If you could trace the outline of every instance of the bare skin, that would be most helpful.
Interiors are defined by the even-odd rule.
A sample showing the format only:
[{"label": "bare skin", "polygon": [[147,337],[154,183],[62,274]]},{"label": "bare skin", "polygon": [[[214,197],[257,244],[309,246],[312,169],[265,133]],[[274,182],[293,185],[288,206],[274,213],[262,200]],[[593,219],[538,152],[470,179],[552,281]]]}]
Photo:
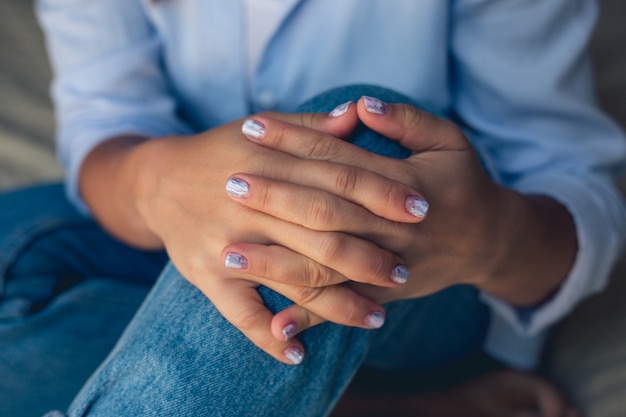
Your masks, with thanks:
[{"label": "bare skin", "polygon": [[[302,159],[249,142],[241,133],[241,120],[201,134],[189,137],[167,137],[149,141],[136,137],[118,137],[103,143],[88,155],[81,170],[80,187],[83,197],[98,221],[116,237],[132,245],[148,249],[165,248],[180,272],[210,298],[225,317],[258,346],[281,362],[292,364],[285,353],[290,348],[304,349],[298,340],[275,340],[269,327],[273,316],[264,305],[256,289],[260,285],[268,286],[304,306],[321,318],[343,324],[371,328],[365,318],[372,312],[385,313],[380,305],[339,283],[347,281],[348,277],[381,287],[394,287],[399,285],[391,280],[392,271],[403,261],[399,256],[368,241],[346,233],[329,233],[312,230],[242,206],[228,197],[224,190],[228,178],[235,172],[244,171],[277,180],[299,177],[303,186],[312,189],[323,175],[332,184],[345,172],[344,167],[328,162]],[[253,278],[225,268],[221,254],[223,247],[238,241],[269,245],[278,256],[288,248],[302,254],[307,260],[301,272],[290,276],[293,282],[276,281],[274,269]],[[352,222],[382,212],[398,221],[421,221],[403,209],[405,195],[418,193],[404,185],[363,169],[358,169],[359,174],[373,187],[358,196],[366,206],[361,207],[323,192],[323,196],[344,208]],[[296,123],[317,123],[316,128],[341,136],[351,131],[357,121],[355,113],[351,120],[330,120],[325,115],[310,119],[299,115],[272,115]],[[392,210],[380,205],[374,196],[382,189],[397,203]],[[309,177],[301,176],[302,172],[319,173]],[[329,250],[329,246],[344,256],[338,257]],[[370,262],[358,261],[362,255]],[[320,280],[311,285],[312,277]],[[288,263],[283,269],[293,268]]]},{"label": "bare skin", "polygon": [[[452,124],[401,105],[390,105],[384,115],[371,114],[359,103],[339,118],[331,119],[324,115],[292,115],[270,114],[254,116],[265,126],[265,136],[250,142],[241,133],[241,120],[192,137],[168,137],[149,141],[139,137],[117,137],[92,150],[80,171],[80,192],[94,215],[111,233],[127,243],[147,249],[165,248],[181,273],[208,296],[225,317],[257,345],[279,361],[291,363],[284,353],[290,348],[305,349],[296,338],[285,338],[284,327],[295,322],[296,333],[325,320],[352,326],[369,327],[365,319],[372,312],[385,313],[379,303],[431,293],[452,284],[464,282],[519,306],[536,304],[556,290],[569,270],[577,249],[572,219],[564,208],[548,197],[523,196],[489,182],[460,130]],[[408,160],[394,160],[371,154],[338,139],[349,134],[358,120],[415,151]],[[265,308],[255,288],[263,284],[295,301],[295,305],[274,316]],[[532,378],[522,385],[508,377],[511,397],[541,398],[545,382]],[[416,217],[405,210],[406,197],[425,197],[432,206],[427,217]],[[234,176],[247,182],[250,192],[243,198],[228,197],[223,189],[228,179]],[[248,266],[238,269],[224,267],[225,256],[232,251],[245,256]],[[407,266],[413,275],[405,285],[389,279],[397,265]],[[478,391],[486,393],[501,386],[488,380],[477,380]],[[464,400],[482,416],[480,405],[459,390],[452,394]],[[405,399],[409,411],[416,400],[426,407],[430,401]],[[302,211],[307,207],[317,208],[312,212]],[[286,195],[293,206],[285,206]],[[503,401],[511,406],[518,400]]]},{"label": "bare skin", "polygon": [[[283,329],[294,322],[298,332],[325,320],[368,328],[367,315],[384,312],[378,303],[428,294],[455,283],[468,283],[516,305],[532,305],[549,296],[566,276],[576,252],[575,228],[566,209],[547,197],[526,197],[492,183],[485,175],[465,138],[455,125],[404,105],[390,105],[384,115],[369,113],[361,102],[335,120],[320,114],[298,115],[258,115],[267,130],[259,144],[243,138],[241,120],[189,138],[169,137],[149,141],[131,137],[115,138],[92,151],[81,168],[80,190],[96,218],[118,238],[143,248],[165,247],[181,273],[208,296],[225,316],[258,346],[287,364],[286,348],[304,349],[296,339],[285,340]],[[374,155],[336,138],[350,133],[359,118],[368,126],[414,150],[414,155],[404,161]],[[293,300],[297,304],[274,317],[263,305],[255,288],[264,284]],[[432,206],[426,219],[410,215],[404,207],[408,196],[425,196]],[[236,175],[250,184],[247,198],[229,198],[223,190],[228,178]],[[415,278],[402,286],[390,280],[391,273],[399,265],[407,266]],[[247,269],[225,268],[224,257],[230,251],[246,257]],[[323,207],[313,214],[293,207]],[[286,206],[281,195],[287,193],[296,206]],[[351,280],[351,288],[340,284]]]},{"label": "bare skin", "polygon": [[[525,196],[497,185],[488,179],[466,139],[457,125],[405,105],[387,105],[388,111],[382,115],[368,112],[362,99],[352,110],[366,125],[412,150],[414,154],[409,159],[399,160],[378,156],[326,135],[311,133],[301,127],[262,117],[255,119],[265,125],[266,134],[255,142],[302,158],[322,160],[365,168],[418,190],[431,203],[429,213],[425,221],[411,223],[381,222],[379,216],[371,215],[369,220],[348,228],[337,223],[335,214],[325,214],[326,224],[313,216],[297,216],[301,211],[288,208],[282,203],[287,197],[307,208],[316,202],[300,187],[246,174],[237,174],[238,178],[244,179],[256,193],[236,200],[246,206],[301,225],[307,228],[323,230],[345,230],[400,255],[410,269],[412,277],[407,284],[387,289],[367,285],[351,284],[357,291],[381,303],[406,298],[413,298],[429,294],[454,284],[466,283],[517,306],[537,305],[556,290],[570,269],[577,250],[577,244],[573,222],[567,210],[553,199],[543,196]],[[237,244],[226,247],[225,251],[240,253],[248,259],[247,277],[256,275],[258,265],[277,264],[287,259],[294,269],[287,272],[294,273],[303,268],[304,257],[296,253],[282,253],[279,259],[260,245]],[[281,340],[285,326],[294,325],[300,331],[319,323],[321,319],[300,306],[294,306],[276,315],[272,323],[274,337]],[[334,191],[345,198],[355,200],[352,196],[361,186],[357,179],[348,191]]]},{"label": "bare skin", "polygon": [[361,392],[348,390],[333,413],[331,417],[543,417],[580,417],[580,413],[574,408],[568,405],[561,393],[549,382],[533,374],[510,370],[504,370],[487,374],[450,389],[412,394],[404,394]]}]

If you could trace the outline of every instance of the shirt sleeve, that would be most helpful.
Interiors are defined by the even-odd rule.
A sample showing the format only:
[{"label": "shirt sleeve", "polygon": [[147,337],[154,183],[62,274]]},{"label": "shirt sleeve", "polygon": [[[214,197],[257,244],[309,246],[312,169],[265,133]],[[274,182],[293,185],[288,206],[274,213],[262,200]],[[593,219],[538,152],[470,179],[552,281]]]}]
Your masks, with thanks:
[{"label": "shirt sleeve", "polygon": [[161,45],[158,37],[146,16],[139,0],[38,0],[35,4],[37,16],[45,33],[47,46],[54,73],[52,92],[57,122],[57,146],[60,161],[66,171],[66,184],[69,197],[82,211],[88,212],[79,195],[78,184],[79,171],[84,158],[99,143],[119,135],[132,134],[150,137],[188,133],[190,129],[176,117],[176,105],[168,90],[168,84],[161,69]]},{"label": "shirt sleeve", "polygon": [[454,71],[452,79],[457,115],[467,126],[468,136],[485,150],[503,185],[523,193],[550,196],[565,206],[573,217],[577,229],[578,251],[573,268],[556,294],[540,306],[523,312],[492,296],[483,293],[483,299],[492,309],[493,317],[486,348],[494,355],[518,366],[531,367],[536,363],[540,345],[548,328],[567,314],[584,298],[605,289],[612,268],[623,249],[626,232],[626,207],[613,179],[623,172],[626,156],[626,142],[619,127],[599,110],[594,98],[591,65],[586,49],[597,17],[596,3],[586,0],[514,0],[504,1],[482,0],[461,0],[455,3],[451,44]]}]

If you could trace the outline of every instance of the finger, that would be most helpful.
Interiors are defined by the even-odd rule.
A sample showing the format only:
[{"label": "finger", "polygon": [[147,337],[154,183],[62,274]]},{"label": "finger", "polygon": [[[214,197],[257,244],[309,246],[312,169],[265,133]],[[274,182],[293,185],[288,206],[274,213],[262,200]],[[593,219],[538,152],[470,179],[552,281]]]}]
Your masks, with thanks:
[{"label": "finger", "polygon": [[322,189],[363,206],[372,212],[389,220],[405,222],[416,222],[422,219],[428,206],[424,197],[408,184],[414,184],[415,178],[404,161],[375,154],[322,132],[276,119],[259,117],[245,121],[242,127],[242,131],[246,137],[265,146],[287,153],[299,159],[296,163],[265,167],[266,172],[265,176]]},{"label": "finger", "polygon": [[[265,272],[264,278],[289,282],[289,275],[277,274],[273,271],[280,263],[291,268],[295,266],[303,270],[299,273],[292,269],[292,274],[304,274],[308,271],[317,271],[304,262],[303,258],[308,258],[337,272],[352,281],[364,283],[382,287],[389,287],[393,288],[408,281],[410,276],[410,271],[399,257],[393,253],[380,247],[368,240],[340,232],[323,232],[311,230],[283,221],[275,221],[266,232],[271,242],[289,249],[293,251],[287,262],[277,257],[267,257],[261,262],[268,262],[258,270]],[[321,280],[317,277],[307,277],[310,282],[305,285],[310,286]],[[248,258],[248,263],[252,265],[253,259]]]},{"label": "finger", "polygon": [[296,304],[294,304],[275,314],[271,322],[271,332],[276,340],[283,341],[288,341],[304,330],[322,323],[326,321],[325,319],[315,314]]},{"label": "finger", "polygon": [[[373,285],[394,288],[407,282],[409,277],[409,271],[397,256],[376,246],[365,240],[358,239],[345,234],[340,238],[339,245],[345,245],[345,249],[339,250],[347,252],[342,257],[342,261],[336,262],[339,266],[335,268],[327,263],[316,261],[316,257],[324,257],[314,252],[303,254],[279,245],[266,245],[247,243],[233,243],[225,247],[222,252],[222,262],[228,268],[239,270],[238,275],[248,278],[257,278],[256,282],[262,283],[258,279],[275,281],[283,284],[316,288],[324,287],[348,281],[350,276],[354,277],[352,281],[363,282]],[[342,270],[352,275],[342,274]],[[360,250],[361,254],[355,252]]]},{"label": "finger", "polygon": [[267,282],[266,286],[282,294],[286,297],[294,301],[293,305],[275,314],[272,320],[271,327],[272,333],[277,340],[287,341],[304,330],[326,321],[346,326],[368,329],[374,329],[379,328],[384,324],[385,314],[383,307],[366,298],[359,295],[347,287],[342,285],[319,288],[296,287],[272,282]]},{"label": "finger", "polygon": [[288,113],[266,112],[258,115],[261,117],[269,118],[315,130],[331,135],[337,138],[348,138],[354,130],[358,122],[358,118],[356,110],[356,106],[354,102],[346,102],[339,105],[329,113],[298,113],[294,114]]},{"label": "finger", "polygon": [[263,115],[258,115],[253,118],[245,120],[242,125],[242,132],[246,138],[264,146],[281,151],[302,159],[330,161],[363,168],[378,164],[382,161],[392,159],[369,152],[350,143],[342,140],[321,130],[312,128],[299,123],[292,123],[292,118],[284,116],[270,117]]},{"label": "finger", "polygon": [[237,270],[242,277],[253,278],[261,278],[296,286],[306,286],[315,288],[339,284],[348,281],[346,277],[331,268],[324,266],[307,257],[303,256],[284,247],[276,245],[266,245],[246,243],[234,243],[225,247],[222,252],[222,262],[228,268]]},{"label": "finger", "polygon": [[298,340],[294,339],[288,341],[275,339],[271,332],[271,322],[273,315],[267,308],[257,290],[256,286],[242,280],[228,280],[223,282],[210,294],[219,294],[219,297],[214,296],[210,298],[216,307],[225,318],[245,335],[255,345],[279,361],[291,365],[298,365],[304,358],[304,348]]},{"label": "finger", "polygon": [[459,127],[454,123],[446,119],[440,118],[409,105],[403,104],[389,104],[372,97],[362,97],[357,104],[357,110],[360,120],[371,129],[392,140],[396,140],[402,145],[416,152],[422,152],[436,150],[467,150],[470,146]]},{"label": "finger", "polygon": [[[276,275],[276,270],[266,267],[267,259],[279,253],[281,260],[291,256],[294,262],[288,261],[280,265],[295,265],[295,271],[299,265],[297,261],[310,262],[307,258],[278,246],[265,247],[261,245],[245,244],[234,244],[228,246],[223,252],[222,257],[225,267],[234,270],[244,278],[265,286],[279,293],[303,308],[292,310],[296,313],[279,313],[278,323],[283,325],[278,332],[287,332],[286,327],[290,324],[295,324],[295,328],[300,331],[326,320],[348,326],[367,328],[376,328],[381,326],[384,321],[384,309],[378,304],[347,287],[339,284],[314,287],[307,285],[294,285],[291,272],[288,268],[281,270],[285,275]],[[341,276],[335,273],[336,279],[344,281]],[[274,334],[278,334],[275,329],[274,324],[272,330]],[[321,266],[315,266],[323,270],[329,270]],[[254,255],[260,256],[258,263]],[[267,274],[271,279],[259,275]],[[264,265],[258,268],[257,264]]]},{"label": "finger", "polygon": [[[429,203],[420,193],[405,185],[368,170],[352,166],[322,161],[297,160],[291,164],[281,166],[279,175],[273,174],[274,168],[268,166],[268,178],[246,176],[237,173],[235,178],[231,177],[226,185],[226,191],[233,197],[245,197],[261,211],[268,208],[280,209],[275,203],[279,200],[283,202],[287,200],[297,204],[308,204],[308,200],[314,199],[320,204],[334,201],[334,205],[340,204],[339,199],[330,197],[334,196],[361,206],[376,215],[390,221],[406,223],[418,223],[428,215]],[[250,187],[253,177],[258,184],[253,188],[254,198],[250,194]],[[271,177],[278,177],[282,184],[270,181]],[[312,189],[324,191],[329,194],[324,195]],[[348,206],[343,202],[343,207]],[[319,214],[325,214],[324,210]],[[308,188],[297,188],[303,186]]]},{"label": "finger", "polygon": [[[277,340],[284,341],[288,341],[306,329],[313,327],[324,322],[329,321],[337,323],[338,322],[318,315],[299,305],[294,304],[275,314],[271,323],[271,329],[272,333]],[[353,327],[359,327],[369,329],[375,329],[380,328],[384,324],[385,318],[384,310],[380,309],[369,312],[362,321],[356,322],[338,323]]]},{"label": "finger", "polygon": [[[427,214],[429,206],[423,198],[413,195],[406,197],[403,203],[405,208],[400,213],[402,218],[391,219],[383,218],[381,213],[373,213],[361,205],[355,204],[327,191],[289,182],[277,181],[263,177],[245,174],[237,174],[228,180],[226,191],[235,200],[245,206],[255,210],[292,223],[298,224],[309,229],[321,231],[341,231],[361,236],[374,237],[381,234],[390,232],[401,226],[393,221],[412,222],[418,222],[423,220]],[[380,200],[387,200],[388,195]]]}]

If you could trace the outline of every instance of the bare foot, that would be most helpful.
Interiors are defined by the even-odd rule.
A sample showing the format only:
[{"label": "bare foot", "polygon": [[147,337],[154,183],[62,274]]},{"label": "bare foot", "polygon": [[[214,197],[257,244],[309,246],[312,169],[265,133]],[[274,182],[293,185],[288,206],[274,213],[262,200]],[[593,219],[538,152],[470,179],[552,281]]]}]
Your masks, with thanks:
[{"label": "bare foot", "polygon": [[567,403],[556,387],[544,379],[532,374],[511,370],[504,370],[483,375],[451,389],[413,394],[369,393],[360,393],[348,390],[331,417],[497,417],[580,417],[579,413]]}]

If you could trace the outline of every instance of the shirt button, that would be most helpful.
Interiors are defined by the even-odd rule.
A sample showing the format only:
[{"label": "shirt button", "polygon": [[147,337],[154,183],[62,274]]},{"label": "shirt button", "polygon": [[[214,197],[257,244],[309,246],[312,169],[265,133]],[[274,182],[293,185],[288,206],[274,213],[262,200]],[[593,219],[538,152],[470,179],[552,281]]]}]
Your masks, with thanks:
[{"label": "shirt button", "polygon": [[260,107],[264,109],[272,109],[276,107],[277,103],[277,101],[275,95],[270,91],[267,90],[260,92],[257,98],[257,102]]}]

